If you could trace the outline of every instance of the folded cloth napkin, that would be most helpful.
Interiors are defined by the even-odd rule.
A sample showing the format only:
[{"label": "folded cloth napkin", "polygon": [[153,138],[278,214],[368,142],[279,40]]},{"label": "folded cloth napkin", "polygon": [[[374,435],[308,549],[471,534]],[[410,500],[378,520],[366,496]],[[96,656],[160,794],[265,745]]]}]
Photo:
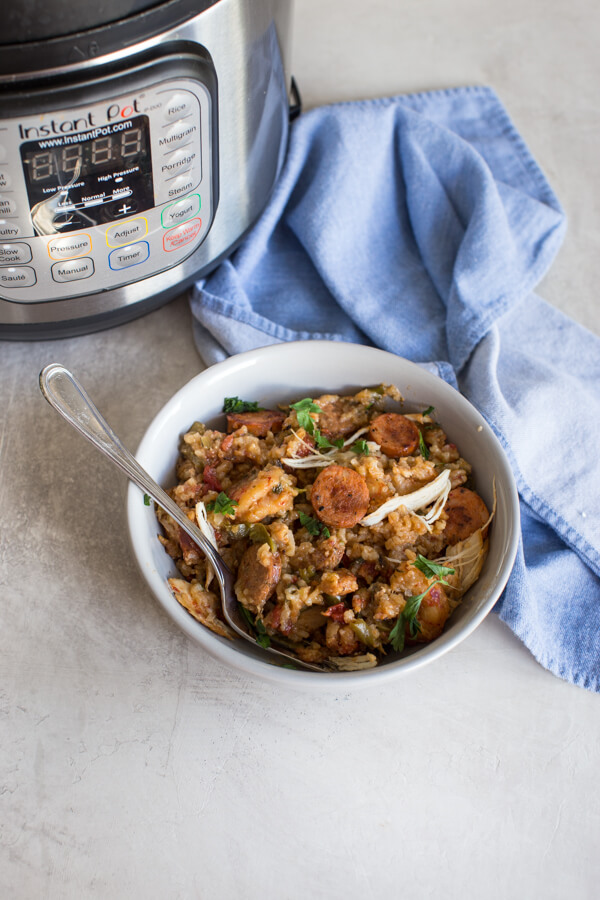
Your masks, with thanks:
[{"label": "folded cloth napkin", "polygon": [[216,270],[197,284],[190,299],[197,347],[207,365],[244,350],[281,341],[324,338],[372,344],[420,363],[435,361],[440,375],[456,385],[487,419],[509,455],[520,493],[522,540],[515,568],[496,610],[544,666],[562,678],[600,692],[600,460],[600,340],[532,293],[554,258],[564,236],[565,216],[556,198],[492,89],[476,87],[321,107],[304,114],[293,124],[285,167],[267,209],[240,248]]}]

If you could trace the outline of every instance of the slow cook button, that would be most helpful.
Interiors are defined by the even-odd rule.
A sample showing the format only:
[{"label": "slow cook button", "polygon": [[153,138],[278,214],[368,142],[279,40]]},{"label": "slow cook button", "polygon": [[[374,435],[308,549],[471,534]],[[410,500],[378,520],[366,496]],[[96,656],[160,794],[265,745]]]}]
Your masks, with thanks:
[{"label": "slow cook button", "polygon": [[200,195],[195,194],[178,201],[168,206],[162,211],[161,218],[161,223],[163,228],[171,228],[175,225],[185,222],[197,215],[200,210],[201,202]]},{"label": "slow cook button", "polygon": [[31,248],[25,243],[6,243],[0,245],[0,266],[12,265],[16,263],[28,263],[32,258]]},{"label": "slow cook button", "polygon": [[33,268],[26,266],[14,267],[4,269],[0,269],[0,287],[11,288],[16,288],[29,287],[36,284],[36,274]]},{"label": "slow cook button", "polygon": [[194,241],[201,229],[202,225],[201,219],[196,218],[184,224],[180,225],[165,233],[163,237],[163,246],[165,251],[170,252],[174,251]]},{"label": "slow cook button", "polygon": [[187,92],[175,92],[166,102],[164,108],[164,117],[169,122],[181,119],[189,115],[197,102],[194,96]]},{"label": "slow cook button", "polygon": [[95,273],[94,264],[92,258],[78,258],[78,259],[54,263],[51,268],[52,278],[57,282],[69,282],[89,278]]},{"label": "slow cook button", "polygon": [[129,245],[112,251],[109,255],[109,267],[114,270],[126,268],[137,265],[145,261],[149,256],[149,244],[145,240],[141,242]]},{"label": "slow cook button", "polygon": [[50,239],[47,246],[48,252],[51,259],[60,261],[70,259],[81,257],[91,252],[92,245],[91,238],[88,234],[77,233],[67,236]]},{"label": "slow cook button", "polygon": [[175,198],[188,193],[198,184],[198,174],[193,170],[188,173],[182,174],[175,177],[168,183],[167,197],[170,199],[175,199]]},{"label": "slow cook button", "polygon": [[137,241],[145,236],[148,232],[148,223],[146,217],[138,217],[108,227],[106,233],[106,240],[109,247],[120,247]]}]

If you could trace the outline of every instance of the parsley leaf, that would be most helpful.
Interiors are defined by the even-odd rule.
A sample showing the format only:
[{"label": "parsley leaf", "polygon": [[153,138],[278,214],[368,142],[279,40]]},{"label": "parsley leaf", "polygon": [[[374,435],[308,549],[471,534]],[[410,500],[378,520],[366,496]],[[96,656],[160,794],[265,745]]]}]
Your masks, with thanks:
[{"label": "parsley leaf", "polygon": [[235,508],[238,504],[237,501],[230,499],[226,493],[220,492],[215,500],[206,504],[207,511],[218,513],[229,516],[233,516],[235,513]]},{"label": "parsley leaf", "polygon": [[150,496],[146,493],[144,493],[143,501],[145,506],[150,506],[151,504],[151,500]]},{"label": "parsley leaf", "polygon": [[430,451],[425,442],[422,432],[419,429],[419,449],[422,457],[426,460],[430,459]]},{"label": "parsley leaf", "polygon": [[431,406],[430,405],[427,409],[422,412],[422,415],[425,416],[429,416],[434,411],[435,407]]},{"label": "parsley leaf", "polygon": [[315,518],[308,515],[302,511],[299,511],[299,519],[302,526],[306,528],[309,533],[313,536],[317,536],[320,534],[327,538],[331,537],[329,529]]},{"label": "parsley leaf", "polygon": [[223,409],[223,413],[236,413],[250,411],[258,411],[260,408],[257,402],[249,401],[244,401],[237,397],[229,397],[224,398]]},{"label": "parsley leaf", "polygon": [[353,444],[351,449],[360,454],[368,456],[370,451],[368,445],[367,441],[363,439],[358,440]]},{"label": "parsley leaf", "polygon": [[298,423],[308,434],[313,434],[315,427],[314,421],[310,414],[312,412],[319,413],[323,410],[310,398],[305,398],[293,404],[292,403],[290,408],[296,411]]},{"label": "parsley leaf", "polygon": [[420,554],[412,564],[428,577],[437,577],[454,574],[454,569],[436,563],[429,560]]},{"label": "parsley leaf", "polygon": [[244,605],[238,602],[238,605],[240,612],[252,629],[252,630],[256,632],[256,643],[263,648],[268,648],[270,645],[270,638],[262,621],[258,617],[254,618]]}]

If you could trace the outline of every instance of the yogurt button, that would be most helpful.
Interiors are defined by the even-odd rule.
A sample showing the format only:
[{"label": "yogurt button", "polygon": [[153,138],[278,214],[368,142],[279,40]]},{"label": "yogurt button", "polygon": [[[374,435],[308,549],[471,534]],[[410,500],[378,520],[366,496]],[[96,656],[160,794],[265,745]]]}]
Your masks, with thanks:
[{"label": "yogurt button", "polygon": [[11,288],[29,287],[36,284],[36,274],[33,268],[26,266],[14,267],[0,269],[0,287],[7,288]]},{"label": "yogurt button", "polygon": [[169,205],[162,211],[161,218],[161,223],[163,228],[169,228],[193,218],[199,212],[201,203],[199,194],[195,194],[190,196]]},{"label": "yogurt button", "polygon": [[189,115],[197,103],[196,98],[191,94],[187,92],[176,92],[169,97],[164,106],[164,116],[167,121],[173,121],[181,119]]},{"label": "yogurt button", "polygon": [[16,263],[24,263],[29,262],[32,258],[31,248],[26,243],[5,243],[0,245],[0,265],[12,265]]}]

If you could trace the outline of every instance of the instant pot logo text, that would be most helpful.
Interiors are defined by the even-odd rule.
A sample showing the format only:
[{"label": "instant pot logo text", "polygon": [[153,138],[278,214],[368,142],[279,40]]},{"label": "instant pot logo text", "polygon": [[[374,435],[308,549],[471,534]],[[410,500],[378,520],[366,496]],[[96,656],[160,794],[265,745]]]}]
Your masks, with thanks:
[{"label": "instant pot logo text", "polygon": [[[123,127],[130,127],[131,123],[127,121],[133,115],[140,112],[138,100],[134,99],[131,104],[122,106],[118,103],[114,103],[107,106],[104,118],[108,123],[115,123],[111,126],[100,126],[95,119],[96,112],[88,111],[84,117],[58,121],[54,119],[35,126],[25,126],[19,123],[19,133],[21,138],[25,140],[37,140],[54,135],[73,135],[81,131],[89,132],[89,128],[97,128],[97,136],[112,133],[120,119]],[[105,132],[104,128],[110,129]]]}]

